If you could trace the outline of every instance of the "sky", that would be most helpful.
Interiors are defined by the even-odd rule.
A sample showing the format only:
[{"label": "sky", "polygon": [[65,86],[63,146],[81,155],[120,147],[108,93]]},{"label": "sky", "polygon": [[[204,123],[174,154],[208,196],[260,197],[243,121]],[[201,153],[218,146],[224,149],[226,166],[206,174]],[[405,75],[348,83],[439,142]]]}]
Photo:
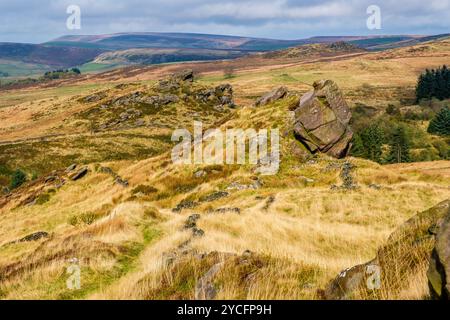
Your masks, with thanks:
[{"label": "sky", "polygon": [[[307,0],[168,0],[0,0],[0,42],[13,42],[42,43],[63,35],[86,34],[105,34],[123,32],[183,32],[217,34],[283,39],[300,39],[312,36],[341,35],[418,34],[427,35],[431,34],[450,33],[450,0],[331,0],[325,1]],[[70,15],[66,11],[71,4],[79,6],[81,13],[81,30],[71,30],[67,28],[66,22]],[[368,17],[367,8],[372,5],[379,6],[381,17],[381,29],[368,29],[367,24]]]}]

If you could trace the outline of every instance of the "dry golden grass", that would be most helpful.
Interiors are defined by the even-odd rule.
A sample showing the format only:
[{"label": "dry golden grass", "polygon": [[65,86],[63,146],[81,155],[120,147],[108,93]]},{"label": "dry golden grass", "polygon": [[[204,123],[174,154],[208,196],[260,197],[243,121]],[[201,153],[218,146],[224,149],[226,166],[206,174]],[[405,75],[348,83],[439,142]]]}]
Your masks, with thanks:
[{"label": "dry golden grass", "polygon": [[[226,121],[219,123],[219,127],[255,128],[278,127],[283,135],[281,171],[274,177],[260,177],[263,187],[257,190],[230,191],[230,196],[176,213],[171,210],[183,199],[198,201],[204,196],[226,188],[232,182],[248,184],[255,180],[252,166],[228,166],[209,172],[206,178],[194,178],[194,173],[203,166],[173,166],[168,153],[144,160],[127,160],[102,163],[130,181],[130,189],[115,185],[110,176],[97,172],[93,163],[90,173],[80,181],[67,183],[41,205],[17,207],[17,203],[10,203],[0,209],[0,299],[98,299],[193,298],[195,282],[219,257],[212,255],[200,263],[192,257],[170,266],[165,263],[168,254],[187,249],[192,253],[213,253],[234,254],[237,260],[246,249],[255,253],[248,270],[231,258],[217,278],[221,288],[216,298],[228,299],[318,299],[317,290],[321,289],[343,269],[371,260],[392,232],[413,216],[450,197],[448,180],[450,161],[414,164],[383,166],[359,159],[349,159],[358,166],[354,177],[361,188],[351,191],[332,191],[329,186],[339,183],[339,171],[328,166],[342,163],[322,155],[310,163],[303,158],[292,154],[294,139],[288,129],[291,120],[286,101],[260,108],[252,107],[253,97],[281,83],[298,92],[309,90],[309,84],[320,78],[333,78],[343,89],[352,104],[361,102],[380,107],[409,95],[419,73],[423,68],[446,63],[450,52],[446,41],[426,54],[397,51],[342,58],[331,61],[301,61],[269,66],[258,65],[238,71],[229,82],[233,85],[241,107]],[[28,138],[55,132],[62,120],[87,107],[79,104],[65,105],[88,91],[84,88],[55,93],[58,97],[55,101],[45,100],[53,88],[37,92],[36,96],[24,91],[15,92],[17,102],[1,93],[0,128],[3,140]],[[401,279],[403,290],[380,293],[379,299],[420,299],[426,296],[426,262],[418,265],[413,278]],[[117,70],[86,81],[119,79],[147,81],[180,67],[175,65],[147,69],[148,73],[131,74],[126,78]],[[79,258],[82,268],[82,290],[73,292],[65,287],[66,267],[73,256]],[[186,220],[193,213],[202,214],[197,226],[206,232],[204,237],[192,238],[191,231],[182,228]],[[51,237],[36,242],[7,244],[36,231],[47,231]],[[199,81],[202,85],[223,82],[222,71],[207,70]],[[137,186],[152,187],[157,191],[146,194],[132,193]],[[241,214],[210,212],[219,208],[239,208]],[[79,134],[75,125],[60,128],[64,134]],[[81,218],[90,214],[95,216],[90,224]],[[31,119],[37,112],[44,116],[33,123]],[[370,189],[369,184],[380,184],[381,190]],[[61,146],[60,153],[69,152]]]}]

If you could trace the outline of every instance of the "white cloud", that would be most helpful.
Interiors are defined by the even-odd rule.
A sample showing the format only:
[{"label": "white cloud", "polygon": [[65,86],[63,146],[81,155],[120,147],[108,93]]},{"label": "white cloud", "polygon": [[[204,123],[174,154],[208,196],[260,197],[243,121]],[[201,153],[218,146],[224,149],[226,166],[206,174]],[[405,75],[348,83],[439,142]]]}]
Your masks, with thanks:
[{"label": "white cloud", "polygon": [[366,27],[366,8],[373,4],[380,6],[383,20],[382,32],[386,34],[408,33],[423,34],[450,32],[450,0],[326,0],[322,1],[316,0],[43,0],[39,1],[17,0],[0,0],[0,11],[2,15],[0,22],[0,41],[23,41],[42,42],[54,37],[70,33],[64,26],[67,18],[66,9],[69,4],[78,4],[82,11],[82,30],[78,33],[93,34],[134,31],[168,31],[237,34],[252,36],[294,39],[314,35],[345,34],[370,34]]}]

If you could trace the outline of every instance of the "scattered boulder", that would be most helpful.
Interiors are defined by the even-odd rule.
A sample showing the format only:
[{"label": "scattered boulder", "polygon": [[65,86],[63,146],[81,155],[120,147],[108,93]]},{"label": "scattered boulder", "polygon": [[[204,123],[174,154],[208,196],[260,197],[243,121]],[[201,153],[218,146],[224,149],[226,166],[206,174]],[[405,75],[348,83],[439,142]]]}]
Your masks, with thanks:
[{"label": "scattered boulder", "polygon": [[271,195],[271,197],[270,195],[266,201],[265,205],[263,206],[263,210],[266,210],[266,212],[275,201],[275,196]]},{"label": "scattered boulder", "polygon": [[241,213],[241,209],[236,207],[225,207],[223,208],[219,208],[214,210],[214,209],[209,210],[208,213],[212,214],[215,213],[223,214],[228,213],[232,213],[239,214]]},{"label": "scattered boulder", "polygon": [[257,106],[263,106],[276,101],[282,99],[287,96],[288,92],[287,88],[283,86],[281,86],[268,93],[257,99],[256,103],[254,104]]},{"label": "scattered boulder", "polygon": [[197,226],[197,221],[199,220],[201,216],[199,214],[195,214],[190,216],[189,216],[186,222],[185,221],[184,229],[191,229]]},{"label": "scattered boulder", "polygon": [[227,188],[227,190],[239,190],[237,191],[246,190],[255,190],[259,189],[263,186],[262,182],[258,179],[257,179],[251,184],[242,184],[238,182],[232,182]]},{"label": "scattered boulder", "polygon": [[161,80],[160,80],[158,84],[158,89],[162,92],[171,92],[177,90],[181,88],[181,86],[186,84],[189,85],[193,83],[194,79],[194,75],[193,70],[189,69],[172,74],[169,78]]},{"label": "scattered boulder", "polygon": [[66,172],[70,172],[76,169],[77,168],[77,164],[74,164],[70,165],[68,168],[67,166]]},{"label": "scattered boulder", "polygon": [[208,195],[200,198],[200,202],[212,202],[228,196],[229,196],[229,193],[224,191],[218,191],[220,192],[215,192]]},{"label": "scattered boulder", "polygon": [[173,81],[192,82],[194,81],[194,73],[192,69],[187,69],[174,73],[171,77],[171,78]]},{"label": "scattered boulder", "polygon": [[37,241],[43,238],[45,238],[49,236],[50,235],[46,232],[41,231],[39,232],[33,233],[29,235],[28,235],[23,238],[17,241],[20,242],[26,242]]},{"label": "scattered boulder", "polygon": [[220,262],[211,267],[198,281],[195,287],[195,300],[212,300],[216,297],[217,293],[217,289],[215,287],[213,282],[216,276],[222,269],[224,265],[224,262]]},{"label": "scattered boulder", "polygon": [[111,168],[107,167],[101,167],[100,166],[99,171],[102,173],[110,175],[115,177],[116,175],[116,174]]},{"label": "scattered boulder", "polygon": [[380,185],[372,183],[371,185],[370,183],[368,187],[371,189],[376,190],[381,190],[382,188]]},{"label": "scattered boulder", "polygon": [[336,83],[330,80],[323,80],[314,83],[314,90],[307,93],[301,98],[299,106],[295,111],[295,115],[294,132],[296,136],[308,149],[312,153],[322,152],[336,158],[341,158],[346,156],[351,146],[351,142],[353,133],[349,125],[352,116],[349,108],[343,97],[343,96]]},{"label": "scattered boulder", "polygon": [[127,186],[128,188],[129,184],[128,180],[124,179],[119,176],[117,176],[114,181],[115,181],[115,183],[121,186],[126,188]]},{"label": "scattered boulder", "polygon": [[176,213],[180,213],[183,209],[192,209],[198,206],[199,204],[195,202],[188,200],[182,200],[176,207],[172,209],[172,212]]},{"label": "scattered boulder", "polygon": [[85,97],[81,100],[85,103],[90,103],[97,102],[105,98],[106,98],[107,94],[104,92],[98,92],[100,93],[95,93]]},{"label": "scattered boulder", "polygon": [[348,161],[346,161],[342,166],[342,168],[340,176],[342,180],[343,183],[340,189],[351,190],[357,189],[357,186],[353,176],[353,172],[356,167],[355,165]]},{"label": "scattered boulder", "polygon": [[197,227],[197,222],[200,218],[201,217],[199,214],[195,214],[190,216],[189,216],[186,222],[185,221],[184,229],[191,229],[192,231],[193,237],[200,237],[204,236],[205,232],[201,229]]},{"label": "scattered boulder", "polygon": [[167,94],[160,97],[159,98],[159,104],[163,105],[167,105],[172,103],[176,103],[180,101],[179,97],[177,95],[171,94]]},{"label": "scattered boulder", "polygon": [[18,240],[13,241],[7,244],[8,245],[26,242],[31,242],[40,240],[44,238],[46,238],[50,235],[48,233],[43,231],[39,231],[28,235]]},{"label": "scattered boulder", "polygon": [[212,104],[214,109],[221,112],[225,110],[225,108],[234,108],[235,106],[233,98],[233,87],[229,84],[223,84],[213,88],[208,88],[202,89],[195,93],[195,99],[199,102],[205,104]]},{"label": "scattered boulder", "polygon": [[431,295],[434,299],[449,300],[450,298],[450,209],[447,217],[442,221],[434,232],[436,235],[436,244],[431,257],[429,269],[427,274],[428,278]]},{"label": "scattered boulder", "polygon": [[58,178],[58,176],[54,175],[50,175],[52,176],[48,176],[44,179],[44,183],[50,183],[56,181]]},{"label": "scattered boulder", "polygon": [[84,167],[73,173],[68,176],[72,181],[76,181],[82,178],[87,175],[87,174],[89,170],[87,167]]},{"label": "scattered boulder", "polygon": [[194,238],[195,237],[202,237],[206,234],[205,233],[203,230],[196,227],[195,226],[192,230]]},{"label": "scattered boulder", "polygon": [[204,170],[199,170],[195,172],[194,175],[195,178],[201,178],[207,176],[207,172]]},{"label": "scattered boulder", "polygon": [[114,179],[114,183],[115,183],[122,186],[126,188],[127,186],[128,188],[129,184],[128,180],[125,179],[120,176],[111,169],[112,168],[106,167],[100,167],[99,170],[102,173],[107,174],[113,177]]}]

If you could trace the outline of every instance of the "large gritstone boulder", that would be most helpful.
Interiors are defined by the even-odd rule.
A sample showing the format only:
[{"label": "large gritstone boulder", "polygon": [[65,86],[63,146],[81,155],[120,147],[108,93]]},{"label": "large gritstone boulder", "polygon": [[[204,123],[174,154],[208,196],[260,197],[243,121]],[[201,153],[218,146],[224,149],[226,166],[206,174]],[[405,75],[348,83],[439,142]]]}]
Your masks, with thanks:
[{"label": "large gritstone boulder", "polygon": [[294,131],[297,138],[313,153],[321,152],[337,158],[345,157],[350,149],[353,133],[349,125],[350,120],[352,116],[349,108],[343,97],[343,96],[336,83],[330,80],[322,80],[314,83],[314,90],[307,93],[301,98],[299,106],[295,111],[295,118]]}]

